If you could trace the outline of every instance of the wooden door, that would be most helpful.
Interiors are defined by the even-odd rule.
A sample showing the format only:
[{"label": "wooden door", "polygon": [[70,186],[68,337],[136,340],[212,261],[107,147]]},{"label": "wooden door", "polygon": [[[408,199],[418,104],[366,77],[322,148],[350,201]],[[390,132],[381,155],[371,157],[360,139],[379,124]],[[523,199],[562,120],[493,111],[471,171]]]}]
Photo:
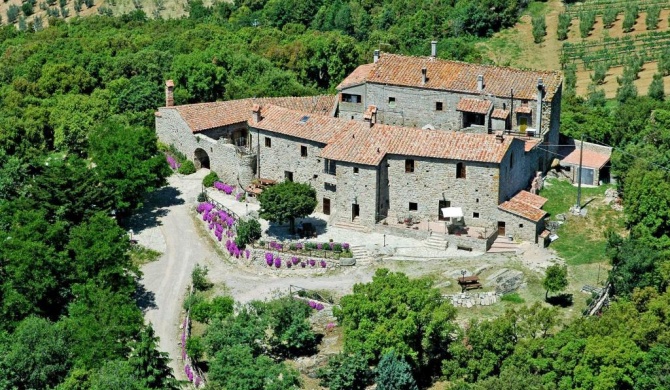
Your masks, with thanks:
[{"label": "wooden door", "polygon": [[323,198],[323,214],[328,215],[330,215],[331,209],[330,199],[326,198]]},{"label": "wooden door", "polygon": [[442,211],[443,207],[444,208],[450,207],[450,201],[442,200],[441,199],[438,203],[438,220],[442,221],[446,221],[448,218],[444,217]]},{"label": "wooden door", "polygon": [[498,235],[500,236],[504,236],[505,234],[505,222],[501,221],[498,221]]}]

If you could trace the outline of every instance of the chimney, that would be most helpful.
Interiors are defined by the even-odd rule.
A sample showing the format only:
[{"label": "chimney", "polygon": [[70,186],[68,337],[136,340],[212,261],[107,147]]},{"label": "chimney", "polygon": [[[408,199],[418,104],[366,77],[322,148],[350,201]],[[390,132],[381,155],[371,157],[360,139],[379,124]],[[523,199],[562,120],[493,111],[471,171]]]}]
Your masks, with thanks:
[{"label": "chimney", "polygon": [[421,71],[422,73],[422,85],[425,85],[427,81],[427,68],[425,67],[423,67]]},{"label": "chimney", "polygon": [[542,101],[544,93],[544,88],[543,79],[539,77],[537,87],[537,98],[536,96],[537,104],[537,110],[536,108],[537,117],[536,124],[537,134],[542,134]]},{"label": "chimney", "polygon": [[477,78],[477,90],[480,92],[482,92],[484,88],[484,76],[482,75],[478,75]]},{"label": "chimney", "polygon": [[174,106],[174,84],[173,80],[167,80],[165,83],[165,97],[166,101],[165,105],[166,107],[170,107]]},{"label": "chimney", "polygon": [[378,50],[374,50],[374,54],[373,59],[374,63],[377,63],[379,59],[380,55],[380,51]]},{"label": "chimney", "polygon": [[254,123],[258,123],[262,120],[261,113],[261,106],[258,104],[254,104],[253,108],[252,109]]},{"label": "chimney", "polygon": [[503,131],[497,131],[496,130],[495,135],[496,140],[500,142],[501,144],[504,140],[504,138]]},{"label": "chimney", "polygon": [[432,42],[431,40],[431,56],[432,58],[436,58],[437,54],[437,41],[433,40]]}]

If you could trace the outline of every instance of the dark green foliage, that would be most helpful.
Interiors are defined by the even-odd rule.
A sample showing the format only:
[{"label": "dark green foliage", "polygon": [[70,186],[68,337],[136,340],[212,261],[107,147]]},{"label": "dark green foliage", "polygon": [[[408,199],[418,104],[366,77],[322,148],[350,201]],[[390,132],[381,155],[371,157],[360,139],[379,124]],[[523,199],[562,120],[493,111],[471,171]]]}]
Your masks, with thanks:
[{"label": "dark green foliage", "polygon": [[654,75],[647,94],[651,98],[660,101],[664,101],[665,97],[664,85],[663,78],[662,74],[656,72]]},{"label": "dark green foliage", "polygon": [[570,64],[565,67],[564,72],[564,78],[565,94],[569,96],[575,96],[577,78],[576,75],[576,64]]},{"label": "dark green foliage", "polygon": [[546,296],[550,292],[559,292],[563,290],[568,286],[567,273],[567,266],[562,266],[555,264],[556,265],[549,266],[546,271],[545,277],[542,282],[543,287],[546,291]]},{"label": "dark green foliage", "polygon": [[92,390],[105,389],[134,390],[145,390],[141,383],[135,375],[133,369],[127,360],[113,360],[105,363],[101,368],[91,375],[91,379],[87,382],[84,380],[77,381],[71,386],[72,390],[85,388],[80,382],[90,385]]},{"label": "dark green foliage", "polygon": [[269,327],[272,331],[272,335],[267,340],[272,347],[274,353],[290,358],[298,356],[313,354],[316,350],[316,337],[311,328],[308,318],[312,310],[304,301],[294,299],[290,297],[285,297],[262,304],[256,305],[259,315],[267,319]]},{"label": "dark green foliage", "polygon": [[212,171],[206,175],[203,179],[203,183],[202,181],[203,186],[208,188],[213,186],[214,182],[218,181],[220,179],[219,178],[216,172]]},{"label": "dark green foliage", "polygon": [[618,77],[617,82],[619,83],[619,87],[617,89],[616,98],[620,103],[624,103],[628,101],[637,97],[638,93],[637,88],[634,84],[632,78],[628,77]]},{"label": "dark green foliage", "polygon": [[612,285],[615,294],[619,296],[630,296],[635,288],[653,287],[657,290],[661,289],[665,282],[663,280],[659,269],[661,261],[657,252],[637,240],[623,239],[613,234],[608,241],[608,247],[611,254],[611,260],[613,268],[609,275],[609,280]]},{"label": "dark green foliage", "polygon": [[589,84],[587,99],[586,103],[591,107],[604,107],[607,102],[605,92],[602,88],[596,88],[594,84]]},{"label": "dark green foliage", "polygon": [[21,10],[16,4],[11,4],[7,9],[6,14],[7,12],[7,19],[9,23],[14,23],[16,22]]},{"label": "dark green foliage", "polygon": [[207,266],[201,266],[200,264],[196,264],[191,274],[191,281],[193,288],[197,291],[203,291],[207,290],[212,287],[212,283],[207,279],[207,276],[209,271]]},{"label": "dark green foliage", "polygon": [[591,75],[591,79],[593,83],[599,85],[603,84],[609,68],[608,64],[606,62],[602,61],[603,62],[599,62],[595,65],[593,74]]},{"label": "dark green foliage", "polygon": [[295,218],[304,218],[313,212],[317,204],[316,197],[316,190],[308,184],[286,181],[268,188],[261,193],[259,197],[260,206],[260,217],[275,223],[283,223],[288,221],[290,225],[290,232],[295,233]]},{"label": "dark green foliage", "polygon": [[635,386],[635,390],[654,390],[670,388],[670,348],[665,345],[656,345],[649,350],[645,355],[643,360],[637,368]]},{"label": "dark green foliage", "polygon": [[189,357],[198,363],[204,355],[205,349],[204,343],[202,338],[198,336],[192,336],[188,338],[186,345],[186,349]]},{"label": "dark green foliage", "polygon": [[566,13],[562,13],[558,15],[557,34],[557,40],[566,40],[568,35],[568,31],[571,23],[571,19],[572,19],[570,15]]},{"label": "dark green foliage", "polygon": [[657,5],[653,5],[646,8],[647,13],[646,16],[646,26],[647,30],[655,30],[658,26],[660,14],[660,7]]},{"label": "dark green foliage", "polygon": [[231,297],[225,296],[218,296],[214,298],[210,304],[210,314],[212,318],[224,319],[233,313],[234,305],[234,301]]},{"label": "dark green foliage", "polygon": [[612,27],[617,18],[618,14],[620,13],[620,9],[617,8],[613,6],[608,6],[603,12],[602,17],[604,28],[608,29]]},{"label": "dark green foliage", "polygon": [[260,238],[262,232],[260,223],[255,219],[252,218],[247,220],[239,220],[237,227],[237,235],[235,239],[236,244],[239,248],[243,248],[247,245]]},{"label": "dark green foliage", "polygon": [[454,330],[455,309],[442,298],[440,291],[432,287],[432,281],[425,279],[409,279],[406,275],[399,273],[392,273],[385,269],[381,269],[376,272],[372,282],[365,284],[356,284],[351,295],[341,298],[341,308],[335,307],[333,312],[344,331],[345,353],[361,353],[372,363],[378,362],[384,352],[392,349],[406,357],[418,377],[428,377],[437,371],[441,360],[445,358],[450,340],[450,335]]},{"label": "dark green foliage", "polygon": [[196,172],[196,168],[192,160],[185,160],[178,169],[178,173],[179,173],[183,175],[188,175],[192,174]]},{"label": "dark green foliage", "polygon": [[418,387],[413,377],[411,368],[404,359],[393,351],[391,351],[383,355],[377,367],[376,380],[378,390],[418,390]]},{"label": "dark green foliage", "polygon": [[128,362],[143,388],[167,390],[172,389],[180,389],[172,374],[172,370],[168,365],[169,360],[166,353],[157,351],[158,338],[154,334],[152,325],[148,325],[140,332],[139,339],[131,344],[132,352],[129,357]]},{"label": "dark green foliage", "polygon": [[359,353],[352,355],[348,355],[342,353],[329,357],[327,366],[318,370],[318,375],[321,380],[319,384],[332,390],[363,390],[370,385],[374,377],[373,372],[369,366],[366,358]]},{"label": "dark green foliage", "polygon": [[633,30],[636,20],[639,15],[639,10],[637,4],[632,3],[628,5],[625,10],[624,14],[624,18],[622,26],[624,32],[630,32]]},{"label": "dark green foliage", "polygon": [[544,37],[546,34],[546,20],[544,15],[539,16],[532,18],[532,32],[535,43],[539,43],[543,41]]},{"label": "dark green foliage", "polygon": [[586,38],[589,36],[595,22],[595,18],[596,14],[592,11],[584,11],[579,14],[579,20],[580,18],[579,24],[580,34],[581,38]]},{"label": "dark green foliage", "polygon": [[27,1],[22,4],[21,9],[23,13],[26,17],[30,16],[33,14],[33,10],[34,4],[32,1]]},{"label": "dark green foliage", "polygon": [[665,48],[659,58],[658,65],[658,71],[664,76],[666,76],[670,74],[670,48]]}]

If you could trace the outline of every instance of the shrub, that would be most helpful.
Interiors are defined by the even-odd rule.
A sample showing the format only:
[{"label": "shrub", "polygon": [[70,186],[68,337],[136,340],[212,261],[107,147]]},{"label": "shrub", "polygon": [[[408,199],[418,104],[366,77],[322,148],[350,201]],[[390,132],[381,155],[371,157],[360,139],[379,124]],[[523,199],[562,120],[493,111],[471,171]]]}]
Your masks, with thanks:
[{"label": "shrub", "polygon": [[189,160],[185,160],[179,168],[178,171],[179,173],[184,175],[188,175],[192,174],[196,172],[196,170],[195,166],[193,162]]},{"label": "shrub", "polygon": [[629,5],[626,9],[624,14],[623,27],[623,32],[630,32],[632,31],[638,16],[638,9],[637,5]]},{"label": "shrub", "polygon": [[557,40],[566,40],[569,28],[571,24],[571,16],[566,13],[561,13],[558,18],[557,33]]},{"label": "shrub", "polygon": [[377,368],[377,390],[418,390],[418,387],[412,375],[412,370],[410,366],[403,357],[397,355],[395,352],[391,351],[382,357]]},{"label": "shrub", "polygon": [[212,187],[214,183],[215,182],[219,180],[219,178],[216,172],[212,171],[209,172],[203,179],[202,183],[204,187]]},{"label": "shrub", "polygon": [[16,22],[20,12],[20,8],[17,5],[13,4],[8,7],[8,8],[6,12],[7,16],[7,19],[9,23],[14,23]]},{"label": "shrub", "polygon": [[616,94],[616,98],[620,103],[624,103],[629,100],[637,97],[638,93],[636,86],[633,83],[633,79],[626,77],[622,77],[617,79],[619,86]]},{"label": "shrub", "polygon": [[189,357],[195,361],[200,361],[204,355],[205,346],[201,337],[195,336],[190,336],[186,343],[186,349]]},{"label": "shrub", "polygon": [[575,94],[577,77],[576,79],[576,64],[570,64],[565,67],[564,75],[565,79],[566,93],[573,95]]},{"label": "shrub", "polygon": [[648,96],[653,99],[660,101],[664,101],[665,97],[664,86],[662,75],[659,73],[653,74],[653,79],[649,87]]},{"label": "shrub", "polygon": [[335,244],[333,244],[332,250],[335,252],[342,252],[343,249],[341,244],[337,243]]},{"label": "shrub", "polygon": [[603,24],[604,28],[608,29],[612,27],[617,18],[617,17],[620,12],[621,11],[617,8],[613,7],[607,7],[603,12],[602,16]]},{"label": "shrub", "polygon": [[512,293],[508,294],[504,294],[501,298],[502,301],[518,304],[524,303],[526,301],[517,293]]},{"label": "shrub", "polygon": [[211,317],[214,318],[223,319],[227,317],[233,313],[234,305],[234,301],[232,297],[226,296],[218,296],[213,299],[210,305]]},{"label": "shrub", "polygon": [[595,22],[595,12],[591,11],[584,11],[580,13],[580,26],[579,24],[581,38],[586,38],[589,36],[593,26]]},{"label": "shrub", "polygon": [[192,282],[194,288],[199,291],[204,291],[211,288],[212,284],[207,280],[208,270],[207,266],[202,266],[197,263],[191,274]]},{"label": "shrub", "polygon": [[341,353],[331,357],[328,361],[327,366],[319,369],[317,375],[321,380],[320,385],[331,390],[362,390],[371,384],[374,375],[368,364],[367,360],[362,354],[346,355]]},{"label": "shrub", "polygon": [[24,2],[21,7],[21,9],[26,17],[31,16],[33,13],[33,3],[31,2]]},{"label": "shrub", "polygon": [[647,7],[646,22],[646,26],[647,30],[653,30],[657,28],[658,26],[659,19],[660,15],[660,8],[658,5],[654,5],[648,8]]},{"label": "shrub", "polygon": [[205,202],[207,199],[207,194],[204,192],[200,192],[197,197],[197,201],[200,202]]},{"label": "shrub", "polygon": [[190,294],[192,295],[187,296],[185,300],[184,299],[183,308],[185,310],[189,310],[196,305],[203,301],[203,297],[199,294]]},{"label": "shrub", "polygon": [[532,32],[535,43],[539,43],[543,41],[543,39],[546,34],[546,24],[545,15],[534,17],[532,19]]},{"label": "shrub", "polygon": [[248,244],[253,242],[261,237],[261,227],[259,222],[255,219],[251,219],[247,220],[239,220],[237,227],[237,236],[235,240],[236,245],[240,248],[244,248]]},{"label": "shrub", "polygon": [[669,47],[665,49],[664,50],[659,58],[658,63],[658,71],[664,76],[669,75],[670,73],[670,47]]},{"label": "shrub", "polygon": [[191,305],[190,310],[190,314],[192,319],[199,322],[204,323],[209,323],[211,316],[211,307],[209,303],[203,299]]},{"label": "shrub", "polygon": [[609,68],[607,63],[603,61],[596,63],[593,74],[591,75],[591,79],[594,84],[599,85],[603,84],[608,70]]}]

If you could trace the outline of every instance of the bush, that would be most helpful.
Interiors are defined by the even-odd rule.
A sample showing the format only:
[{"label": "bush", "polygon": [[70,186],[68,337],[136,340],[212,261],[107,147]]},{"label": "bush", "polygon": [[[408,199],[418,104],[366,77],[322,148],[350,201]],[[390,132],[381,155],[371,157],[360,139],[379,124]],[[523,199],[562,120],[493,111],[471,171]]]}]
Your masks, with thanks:
[{"label": "bush", "polygon": [[659,58],[658,65],[658,71],[664,76],[669,75],[670,73],[670,48],[669,48],[664,49],[664,50]]},{"label": "bush", "polygon": [[33,3],[31,2],[26,2],[22,4],[21,9],[26,17],[31,16],[33,13]]},{"label": "bush", "polygon": [[210,312],[211,318],[223,319],[227,317],[233,313],[234,307],[234,302],[233,298],[226,296],[219,296],[214,298],[210,304]]},{"label": "bush", "polygon": [[391,351],[382,357],[377,368],[377,390],[418,390],[418,387],[412,374],[411,368],[404,358],[395,354],[395,352]]},{"label": "bush", "polygon": [[565,67],[564,75],[565,79],[566,94],[574,95],[576,91],[576,84],[577,80],[576,75],[576,64],[570,64]]},{"label": "bush", "polygon": [[609,70],[608,64],[606,62],[602,61],[595,64],[593,75],[592,73],[591,78],[591,79],[594,84],[599,85],[603,84],[608,70]]},{"label": "bush", "polygon": [[627,33],[632,31],[638,16],[638,8],[635,4],[627,7],[624,15],[623,26],[623,31]]},{"label": "bush", "polygon": [[620,10],[614,7],[607,7],[603,12],[602,19],[604,28],[608,29],[612,27],[617,18],[617,17],[620,12]]},{"label": "bush", "polygon": [[624,103],[629,100],[637,97],[638,93],[636,86],[634,84],[632,79],[628,77],[624,77],[622,78],[618,78],[619,87],[617,88],[616,98],[620,103]]},{"label": "bush", "polygon": [[341,353],[330,357],[326,367],[319,369],[317,375],[321,380],[320,385],[331,390],[362,390],[371,384],[374,375],[368,364],[367,360],[362,354],[358,353],[354,355],[346,355]]},{"label": "bush", "polygon": [[237,225],[237,236],[235,240],[236,245],[240,248],[244,248],[246,245],[251,243],[261,237],[261,227],[259,222],[255,219],[251,219],[247,220],[240,220]]},{"label": "bush", "polygon": [[212,171],[204,177],[202,182],[203,186],[208,188],[213,186],[214,182],[218,181],[220,179],[219,178],[216,172]]},{"label": "bush", "polygon": [[192,174],[196,172],[196,170],[195,166],[193,162],[189,160],[185,160],[179,168],[178,171],[179,173],[184,175],[188,175]]},{"label": "bush", "polygon": [[539,43],[543,41],[543,39],[546,34],[546,24],[545,15],[534,17],[532,19],[532,32],[535,43]]},{"label": "bush", "polygon": [[204,192],[200,192],[197,197],[197,201],[199,202],[203,202],[207,201],[207,194]]},{"label": "bush", "polygon": [[193,287],[198,291],[204,291],[209,289],[212,285],[207,279],[208,269],[206,266],[202,266],[197,263],[191,274]]},{"label": "bush", "polygon": [[188,296],[187,296],[185,300],[184,299],[183,308],[185,310],[189,310],[193,307],[197,305],[201,302],[203,301],[203,297],[199,294],[192,294]]},{"label": "bush", "polygon": [[653,79],[649,87],[648,96],[653,99],[660,101],[664,101],[665,97],[664,86],[662,75],[659,73],[653,74]]},{"label": "bush", "polygon": [[203,299],[202,299],[197,302],[191,305],[190,310],[190,315],[192,319],[201,323],[209,323],[211,316],[211,307],[209,303]]},{"label": "bush", "polygon": [[652,30],[657,29],[660,15],[660,8],[658,5],[654,5],[648,8],[647,7],[646,22],[646,26],[647,30]]},{"label": "bush", "polygon": [[7,16],[7,19],[9,23],[15,23],[20,13],[20,9],[17,5],[13,4],[8,7],[8,8],[6,12]]},{"label": "bush", "polygon": [[571,16],[566,13],[561,13],[558,18],[557,33],[557,40],[566,40],[569,28],[571,24]]},{"label": "bush", "polygon": [[205,350],[205,346],[203,341],[201,337],[195,336],[190,336],[186,343],[186,349],[188,356],[192,359],[197,362],[201,360],[204,355]]},{"label": "bush", "polygon": [[595,12],[591,11],[584,11],[580,13],[580,26],[579,24],[581,38],[586,38],[589,36],[593,26],[595,22]]},{"label": "bush", "polygon": [[502,301],[518,304],[524,303],[526,301],[517,293],[511,293],[507,294],[504,294],[501,298]]}]

